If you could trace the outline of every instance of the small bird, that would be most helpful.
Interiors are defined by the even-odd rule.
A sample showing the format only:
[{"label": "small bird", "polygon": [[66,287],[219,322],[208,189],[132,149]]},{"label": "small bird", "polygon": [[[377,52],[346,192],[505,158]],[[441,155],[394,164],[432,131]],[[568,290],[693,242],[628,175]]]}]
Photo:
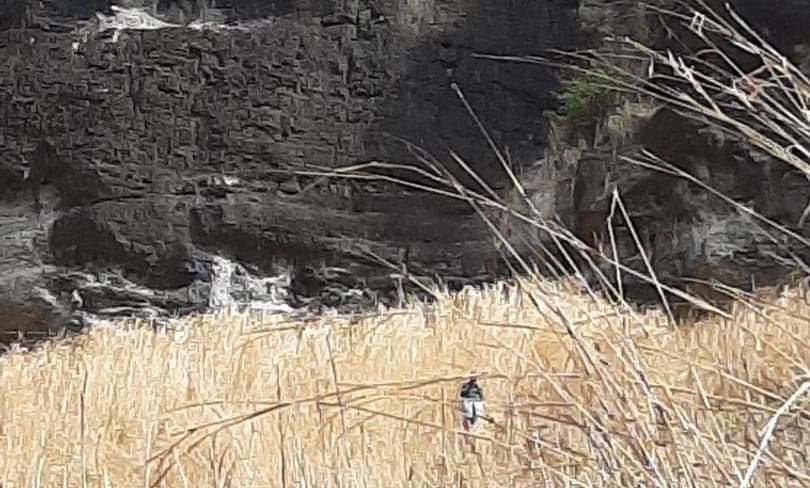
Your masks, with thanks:
[{"label": "small bird", "polygon": [[460,399],[461,409],[463,416],[463,427],[465,431],[470,431],[475,428],[479,420],[484,413],[484,393],[478,382],[477,376],[472,376],[460,386]]}]

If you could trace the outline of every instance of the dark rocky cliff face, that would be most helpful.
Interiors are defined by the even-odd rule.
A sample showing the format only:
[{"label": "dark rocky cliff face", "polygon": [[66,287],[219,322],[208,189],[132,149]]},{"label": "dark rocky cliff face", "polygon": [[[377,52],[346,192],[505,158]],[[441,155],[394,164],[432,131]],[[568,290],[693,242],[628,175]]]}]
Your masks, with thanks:
[{"label": "dark rocky cliff face", "polygon": [[[178,27],[147,31],[123,31],[114,43],[110,31],[82,37],[96,12],[111,13],[108,1],[1,0],[0,13],[0,308],[5,329],[41,329],[66,319],[72,309],[113,314],[185,312],[207,306],[220,282],[235,283],[231,291],[247,299],[279,296],[292,304],[361,305],[395,298],[399,270],[456,284],[492,279],[501,271],[489,232],[467,204],[379,181],[336,179],[319,175],[337,167],[378,160],[411,163],[417,160],[403,139],[446,161],[448,148],[457,152],[498,190],[509,191],[495,157],[451,86],[456,81],[495,139],[522,171],[535,199],[585,238],[605,221],[612,188],[620,189],[660,279],[676,284],[682,277],[721,278],[735,285],[749,283],[756,269],[759,282],[785,275],[785,258],[797,250],[768,241],[752,223],[683,181],[626,165],[618,158],[646,148],[700,173],[710,185],[778,221],[793,226],[810,194],[805,178],[736,144],[720,144],[669,112],[650,110],[620,142],[592,137],[562,141],[562,147],[548,149],[545,110],[555,108],[558,79],[545,67],[477,60],[472,53],[539,54],[550,48],[570,49],[607,35],[649,26],[662,45],[672,41],[648,19],[627,17],[619,3],[600,0],[489,1],[485,0],[334,0],[216,1],[216,11],[201,9],[202,2],[162,0],[150,3],[159,18]],[[801,0],[785,2],[776,10],[769,1],[747,0],[737,6],[788,53],[802,40],[800,23],[767,19],[802,19]],[[645,269],[626,228],[618,228],[623,263]],[[199,18],[228,26],[219,30],[192,28]],[[550,179],[549,170],[559,158],[568,161],[566,169]],[[249,275],[272,276],[291,270],[291,280],[251,279]],[[452,172],[471,184],[458,167],[447,163]],[[140,6],[147,2],[121,1],[122,6]],[[768,4],[769,16],[757,15]]]},{"label": "dark rocky cliff face", "polygon": [[5,1],[0,7],[0,178],[0,233],[3,239],[0,287],[7,303],[69,304],[71,290],[78,289],[82,307],[89,310],[146,303],[172,312],[204,305],[212,270],[210,256],[221,255],[268,275],[292,266],[294,295],[320,297],[328,282],[317,269],[340,268],[343,291],[329,297],[338,304],[348,288],[366,286],[384,295],[394,288],[389,268],[368,257],[367,251],[413,273],[463,282],[491,276],[491,242],[483,226],[465,204],[385,185],[300,175],[372,160],[411,162],[415,159],[397,138],[416,144],[442,158],[454,148],[497,187],[502,178],[491,152],[450,85],[454,80],[516,162],[532,160],[542,147],[545,130],[542,110],[553,105],[554,76],[547,69],[501,65],[471,58],[472,52],[531,53],[576,44],[575,1],[549,1],[521,3],[483,1],[218,1],[218,19],[233,27],[219,32],[182,27],[201,12],[196,2],[156,2],[158,16],[181,27],[147,31],[124,31],[114,43],[108,31],[82,40],[76,32],[99,11],[110,13],[108,1]]}]

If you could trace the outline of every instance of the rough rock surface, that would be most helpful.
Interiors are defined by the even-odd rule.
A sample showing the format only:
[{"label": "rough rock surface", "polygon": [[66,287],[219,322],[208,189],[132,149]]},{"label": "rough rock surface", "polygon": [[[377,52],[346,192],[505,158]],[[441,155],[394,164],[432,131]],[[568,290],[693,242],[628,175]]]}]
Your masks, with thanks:
[{"label": "rough rock surface", "polygon": [[[553,0],[516,5],[487,1],[245,1],[216,2],[220,20],[234,28],[219,31],[174,28],[146,31],[123,31],[113,43],[110,31],[81,38],[97,11],[110,12],[108,1],[6,1],[0,4],[0,173],[0,238],[0,290],[9,303],[32,304],[40,294],[70,310],[73,290],[78,290],[84,310],[127,310],[147,304],[153,310],[184,311],[207,305],[214,255],[227,258],[255,274],[268,276],[292,269],[291,301],[322,297],[331,305],[356,296],[350,289],[363,287],[386,296],[396,288],[390,268],[367,256],[367,251],[412,273],[461,282],[491,277],[492,242],[478,219],[462,202],[404,191],[395,186],[301,175],[371,160],[416,161],[398,137],[444,158],[452,147],[497,186],[502,178],[491,152],[449,84],[454,81],[516,162],[531,160],[541,149],[546,125],[540,113],[553,104],[554,75],[546,69],[502,65],[472,58],[471,52],[535,53],[576,43],[575,0]],[[160,2],[155,13],[170,22],[184,25],[201,13],[188,2]]]},{"label": "rough rock surface", "polygon": [[[645,255],[659,280],[711,298],[711,286],[695,283],[715,281],[738,288],[775,284],[791,275],[810,273],[810,221],[800,226],[802,213],[810,200],[810,182],[801,172],[783,162],[754,150],[747,144],[689,120],[667,108],[629,102],[620,98],[620,102],[589,127],[576,129],[550,148],[539,165],[554,166],[559,170],[549,178],[556,182],[551,191],[536,184],[535,200],[548,200],[547,193],[554,193],[552,208],[578,237],[592,245],[596,233],[607,246],[609,236],[606,228],[615,189],[627,208],[644,255],[618,209],[612,218],[620,263],[648,276]],[[608,34],[629,36],[676,53],[692,48],[685,27],[676,24],[669,30],[655,29],[655,22],[630,22],[637,4],[584,0],[578,12],[583,34],[595,41]],[[764,33],[767,39],[800,66],[809,59],[801,48],[810,14],[799,2],[774,3],[749,0],[733,3],[736,11]],[[632,164],[623,157],[637,157],[646,150],[697,179],[703,184],[793,232],[792,237],[768,224],[741,211],[700,185],[684,178]],[[655,299],[656,291],[649,283],[625,274],[622,281],[627,295]],[[615,274],[609,263],[602,263],[606,276]],[[723,2],[711,2],[718,12],[724,12]]]},{"label": "rough rock surface", "polygon": [[[240,0],[216,1],[216,10],[199,9],[202,2],[121,0],[122,7],[151,7],[154,15],[179,27],[145,31],[92,32],[95,12],[112,13],[108,0],[0,0],[0,325],[0,330],[41,330],[70,321],[76,310],[106,314],[146,313],[158,316],[240,301],[339,306],[367,305],[396,298],[402,273],[440,277],[452,284],[488,280],[500,272],[490,234],[467,204],[377,181],[335,179],[318,175],[331,169],[375,160],[415,163],[403,139],[448,162],[447,149],[455,150],[498,190],[509,190],[494,155],[450,85],[456,81],[493,136],[523,174],[537,206],[558,217],[586,240],[605,223],[613,188],[620,191],[658,277],[675,285],[685,277],[720,280],[738,286],[771,281],[795,268],[786,258],[807,252],[785,241],[772,242],[753,221],[683,180],[627,165],[618,158],[646,148],[697,174],[706,183],[783,224],[794,226],[810,194],[806,180],[780,163],[752,154],[738,144],[719,142],[665,110],[650,110],[620,142],[594,136],[548,149],[545,111],[556,106],[554,73],[539,66],[494,62],[473,57],[472,53],[541,54],[548,48],[571,48],[606,35],[650,28],[664,46],[672,40],[645,18],[631,19],[620,9],[637,3],[596,0],[493,1],[489,0]],[[747,0],[736,5],[789,54],[804,38],[806,11],[800,1]],[[622,263],[643,271],[645,265],[625,225],[616,227]],[[625,276],[627,289],[651,290]],[[549,179],[557,159],[565,169]],[[229,28],[192,28],[205,22]],[[532,165],[546,149],[549,156]]]}]

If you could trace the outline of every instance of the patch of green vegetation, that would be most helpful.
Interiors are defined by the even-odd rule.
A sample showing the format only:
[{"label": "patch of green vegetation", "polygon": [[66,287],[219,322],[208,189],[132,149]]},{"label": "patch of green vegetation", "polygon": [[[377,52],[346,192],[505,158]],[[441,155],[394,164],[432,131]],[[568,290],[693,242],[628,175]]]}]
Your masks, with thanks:
[{"label": "patch of green vegetation", "polygon": [[562,81],[565,90],[557,94],[559,105],[556,111],[551,114],[552,119],[570,129],[594,126],[616,102],[617,92],[605,74],[597,72],[588,72],[586,73],[579,73],[575,76]]}]

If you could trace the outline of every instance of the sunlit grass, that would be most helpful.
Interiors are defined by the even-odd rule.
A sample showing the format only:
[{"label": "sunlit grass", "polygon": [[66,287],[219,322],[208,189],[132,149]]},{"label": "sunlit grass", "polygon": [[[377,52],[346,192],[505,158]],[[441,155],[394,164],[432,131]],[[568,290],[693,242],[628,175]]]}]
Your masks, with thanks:
[{"label": "sunlit grass", "polygon": [[[546,298],[547,304],[535,309],[519,290],[503,284],[485,291],[466,290],[430,306],[422,304],[361,319],[327,315],[303,324],[272,316],[227,314],[187,320],[179,331],[158,335],[138,324],[98,328],[88,335],[28,353],[14,352],[0,358],[0,479],[8,486],[354,486],[499,486],[520,485],[673,486],[738,484],[758,447],[761,428],[808,374],[810,305],[803,290],[787,291],[754,310],[737,304],[733,320],[717,319],[672,330],[657,311],[638,317],[579,295],[563,284],[539,283],[526,286]],[[755,486],[795,486],[810,483],[807,415],[800,417],[802,401],[781,418],[755,475]],[[481,374],[490,420],[465,440],[456,413],[456,388],[473,369]],[[553,308],[564,311],[565,320],[553,314]],[[250,419],[242,417],[263,410],[267,412]],[[574,328],[574,340],[562,323]]]}]

